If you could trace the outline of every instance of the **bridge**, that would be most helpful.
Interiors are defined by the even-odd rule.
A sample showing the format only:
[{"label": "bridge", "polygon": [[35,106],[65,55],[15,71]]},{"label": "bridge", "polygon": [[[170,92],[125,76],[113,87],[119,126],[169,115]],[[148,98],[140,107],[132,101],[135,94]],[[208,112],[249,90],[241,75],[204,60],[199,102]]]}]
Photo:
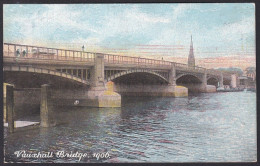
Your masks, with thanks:
[{"label": "bridge", "polygon": [[[15,93],[18,99],[23,99],[22,103],[30,102],[30,104],[37,104],[41,106],[41,125],[47,127],[51,125],[51,114],[53,106],[58,105],[70,105],[99,107],[121,107],[121,96],[127,95],[136,96],[163,96],[180,97],[187,96],[189,92],[197,92],[201,93],[216,92],[216,88],[228,85],[235,86],[236,79],[236,75],[216,70],[203,68],[198,66],[191,66],[184,64],[162,60],[151,59],[147,58],[135,57],[71,50],[8,43],[4,43],[3,48],[3,64],[4,82],[13,85],[7,87],[7,94],[6,101],[6,108],[12,114],[8,117],[13,117],[12,113]],[[11,126],[13,121],[10,119]]]},{"label": "bridge", "polygon": [[[61,101],[67,101],[63,103],[75,103],[75,99],[81,100],[82,99],[98,100],[97,102],[79,101],[79,105],[83,105],[103,107],[120,106],[120,95],[151,96],[171,96],[176,97],[181,96],[182,92],[186,93],[186,91],[193,92],[215,92],[217,87],[221,87],[232,84],[236,77],[232,77],[232,74],[223,72],[216,70],[203,68],[198,66],[189,66],[184,64],[162,60],[116,55],[53,48],[8,43],[4,43],[3,50],[3,60],[4,82],[15,85],[16,88],[40,88],[42,84],[47,84],[51,86],[53,90],[52,95],[56,94],[59,98],[64,97]],[[107,88],[112,81],[113,85],[113,92],[108,95]],[[62,89],[62,95],[57,91]],[[68,96],[71,96],[70,100]]]}]

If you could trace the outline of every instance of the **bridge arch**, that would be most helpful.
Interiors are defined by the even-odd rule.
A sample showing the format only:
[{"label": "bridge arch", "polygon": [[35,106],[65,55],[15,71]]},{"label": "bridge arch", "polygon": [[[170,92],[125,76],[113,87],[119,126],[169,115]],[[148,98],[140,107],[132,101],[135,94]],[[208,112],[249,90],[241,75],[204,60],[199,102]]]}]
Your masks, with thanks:
[{"label": "bridge arch", "polygon": [[207,78],[207,85],[213,85],[217,87],[219,86],[219,78],[217,77],[211,76]]},{"label": "bridge arch", "polygon": [[188,88],[189,93],[190,92],[194,92],[196,93],[201,91],[201,85],[203,84],[202,82],[202,78],[201,78],[198,76],[194,74],[188,73],[184,74],[182,74],[177,76],[176,83],[178,85],[184,86],[184,87]]},{"label": "bridge arch", "polygon": [[201,77],[200,79],[197,75],[189,73],[183,73],[185,74],[181,74],[176,77],[176,84],[188,84],[193,83],[197,84],[202,83]]},{"label": "bridge arch", "polygon": [[231,83],[231,79],[223,78],[223,85],[230,85]]},{"label": "bridge arch", "polygon": [[[7,80],[4,80],[5,82],[9,83],[11,82],[7,81],[11,79],[8,79],[8,75],[11,73],[15,73],[17,72],[21,73],[19,75],[22,73],[31,74],[40,76],[46,76],[44,77],[50,76],[54,77],[71,81],[75,83],[75,82],[79,85],[89,85],[91,84],[87,81],[73,75],[54,70],[44,68],[40,68],[31,66],[11,66],[13,65],[7,66],[6,65],[3,67],[4,75],[6,78],[7,76]],[[10,73],[9,74],[5,74],[8,73]],[[25,79],[24,81],[26,81]]]},{"label": "bridge arch", "polygon": [[145,69],[130,69],[132,70],[127,70],[120,72],[108,77],[107,79],[106,77],[106,82],[112,81],[116,81],[120,79],[121,78],[125,77],[132,76],[132,78],[136,78],[136,79],[141,77],[143,76],[135,76],[133,75],[142,74],[148,74],[154,78],[152,79],[157,79],[158,81],[158,82],[167,84],[169,83],[168,79],[163,76],[160,74],[154,71],[149,70]]}]

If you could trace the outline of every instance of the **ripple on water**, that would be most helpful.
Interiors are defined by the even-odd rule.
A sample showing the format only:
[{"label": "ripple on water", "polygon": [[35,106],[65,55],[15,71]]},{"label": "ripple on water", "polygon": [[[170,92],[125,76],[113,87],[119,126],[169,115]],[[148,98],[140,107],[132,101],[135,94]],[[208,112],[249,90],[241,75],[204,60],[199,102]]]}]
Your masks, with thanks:
[{"label": "ripple on water", "polygon": [[255,93],[249,93],[237,92],[235,93],[223,93],[201,94],[184,98],[137,98],[129,97],[122,100],[123,107],[120,109],[105,109],[77,108],[79,107],[57,109],[58,116],[57,119],[61,124],[53,128],[39,129],[16,133],[9,135],[6,130],[4,131],[5,161],[36,162],[54,162],[58,163],[67,162],[79,162],[72,158],[55,158],[46,160],[17,158],[14,155],[14,151],[21,150],[26,150],[30,152],[39,151],[54,151],[63,150],[67,152],[73,151],[88,152],[104,152],[109,151],[111,158],[106,160],[85,159],[80,162],[199,162],[234,161],[238,162],[243,161],[256,161],[256,97]]}]

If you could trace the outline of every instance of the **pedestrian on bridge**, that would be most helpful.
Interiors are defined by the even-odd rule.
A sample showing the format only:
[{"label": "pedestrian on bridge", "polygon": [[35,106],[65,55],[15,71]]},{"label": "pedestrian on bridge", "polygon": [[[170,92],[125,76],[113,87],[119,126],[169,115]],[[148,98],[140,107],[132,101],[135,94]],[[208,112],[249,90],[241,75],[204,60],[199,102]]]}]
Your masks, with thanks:
[{"label": "pedestrian on bridge", "polygon": [[17,57],[21,56],[20,55],[20,51],[21,50],[17,49],[16,54]]},{"label": "pedestrian on bridge", "polygon": [[17,63],[18,60],[19,55],[20,57],[20,52],[18,48],[16,51],[16,56],[15,60]]},{"label": "pedestrian on bridge", "polygon": [[25,57],[26,53],[25,49],[24,51],[23,49],[23,57]]}]

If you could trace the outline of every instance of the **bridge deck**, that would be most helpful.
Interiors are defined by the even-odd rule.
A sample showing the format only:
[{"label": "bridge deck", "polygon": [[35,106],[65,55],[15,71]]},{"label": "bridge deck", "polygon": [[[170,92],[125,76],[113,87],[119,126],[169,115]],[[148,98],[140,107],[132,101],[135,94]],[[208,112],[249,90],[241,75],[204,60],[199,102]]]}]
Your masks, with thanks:
[{"label": "bridge deck", "polygon": [[201,67],[197,66],[191,67],[186,64],[179,63],[162,60],[153,59],[127,56],[98,53],[81,51],[42,47],[26,45],[8,43],[4,43],[4,53],[3,55],[4,59],[4,63],[10,63],[22,65],[28,65],[32,64],[37,65],[41,64],[44,65],[56,65],[60,66],[64,65],[69,66],[85,66],[85,67],[94,65],[94,60],[96,55],[103,55],[105,62],[105,67],[110,68],[146,68],[153,69],[170,70],[171,66],[174,65],[176,70],[185,72],[200,73],[205,73],[217,76],[223,75],[223,77],[230,77],[232,73],[223,72],[216,70],[212,69],[208,69]]}]

